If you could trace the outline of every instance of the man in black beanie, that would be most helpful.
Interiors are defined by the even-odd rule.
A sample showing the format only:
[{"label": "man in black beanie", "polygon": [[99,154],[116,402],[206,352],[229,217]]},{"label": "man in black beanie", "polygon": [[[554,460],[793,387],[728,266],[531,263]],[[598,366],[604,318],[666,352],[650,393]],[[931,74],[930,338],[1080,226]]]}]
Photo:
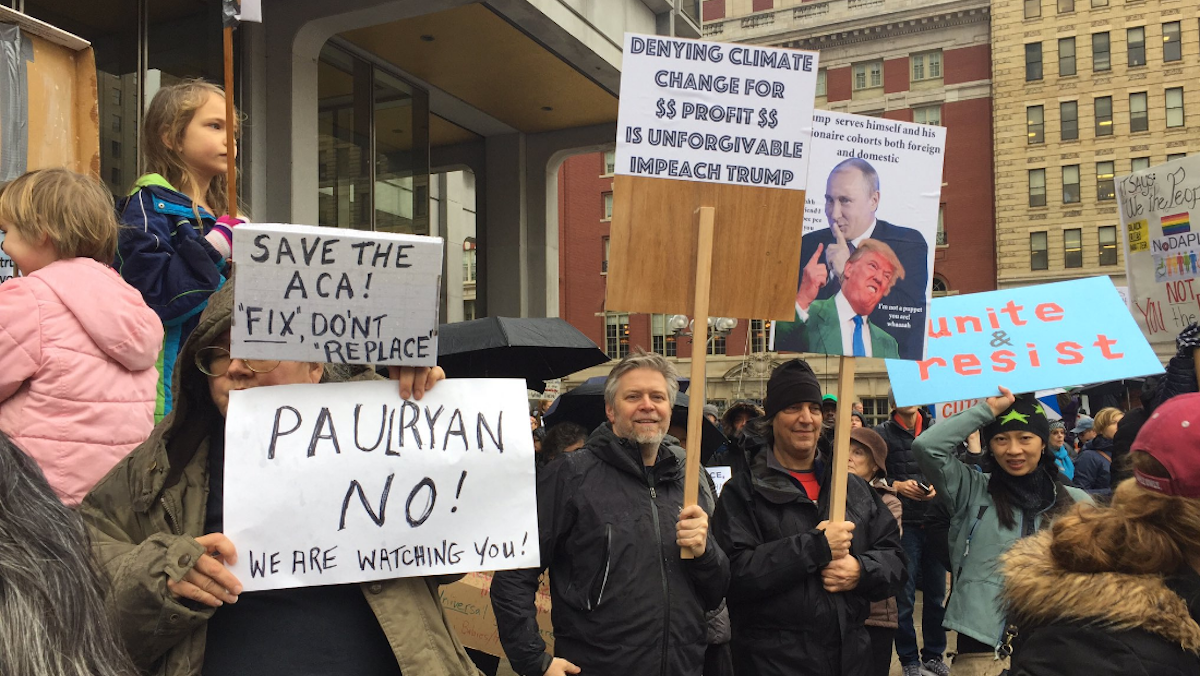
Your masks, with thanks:
[{"label": "man in black beanie", "polygon": [[817,456],[817,444],[822,423],[820,385],[809,364],[797,358],[778,367],[768,381],[764,416],[748,422],[739,438],[750,471],[738,473],[725,485],[713,521],[713,535],[730,560],[731,577],[727,599],[731,622],[735,672],[742,676],[866,676],[870,639],[865,627],[871,601],[886,599],[902,589],[906,578],[898,525],[873,488],[857,476],[849,476],[845,522],[828,522],[832,467]]}]

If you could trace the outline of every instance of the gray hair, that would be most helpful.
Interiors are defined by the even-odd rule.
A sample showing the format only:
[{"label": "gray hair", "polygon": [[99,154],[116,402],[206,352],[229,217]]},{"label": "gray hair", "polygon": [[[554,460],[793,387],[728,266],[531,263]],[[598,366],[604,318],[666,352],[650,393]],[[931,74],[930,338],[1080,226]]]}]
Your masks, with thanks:
[{"label": "gray hair", "polygon": [[837,173],[851,169],[855,169],[859,171],[866,182],[868,187],[871,192],[880,192],[880,181],[878,173],[870,163],[863,159],[859,158],[848,158],[836,165],[829,175],[831,177]]},{"label": "gray hair", "polygon": [[618,380],[627,373],[633,370],[644,368],[653,370],[662,374],[666,381],[670,406],[674,406],[679,388],[677,372],[671,362],[661,355],[653,352],[647,352],[640,348],[635,348],[629,355],[624,358],[612,369],[605,382],[604,393],[605,403],[612,407],[615,403]]},{"label": "gray hair", "polygon": [[106,615],[103,596],[107,581],[91,557],[90,539],[82,518],[59,501],[36,464],[0,431],[0,527],[0,673],[27,676],[134,676],[137,672]]}]

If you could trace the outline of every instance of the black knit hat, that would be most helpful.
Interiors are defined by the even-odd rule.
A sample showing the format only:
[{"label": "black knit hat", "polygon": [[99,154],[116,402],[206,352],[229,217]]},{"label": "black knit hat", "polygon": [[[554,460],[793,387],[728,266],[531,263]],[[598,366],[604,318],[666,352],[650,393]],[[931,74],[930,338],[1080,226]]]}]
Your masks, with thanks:
[{"label": "black knit hat", "polygon": [[769,417],[797,403],[812,403],[821,404],[822,394],[819,382],[810,366],[802,359],[795,359],[781,365],[774,370],[767,384],[766,395],[764,402],[765,414]]},{"label": "black knit hat", "polygon": [[1015,403],[983,428],[983,440],[985,444],[998,434],[1013,431],[1029,431],[1035,434],[1048,444],[1049,430],[1049,422],[1042,404],[1030,393],[1017,396]]}]

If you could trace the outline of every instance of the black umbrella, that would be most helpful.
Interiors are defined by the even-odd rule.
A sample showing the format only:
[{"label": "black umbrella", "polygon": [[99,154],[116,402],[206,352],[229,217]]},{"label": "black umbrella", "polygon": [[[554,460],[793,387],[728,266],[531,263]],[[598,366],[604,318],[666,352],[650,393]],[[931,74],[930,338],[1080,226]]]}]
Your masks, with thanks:
[{"label": "black umbrella", "polygon": [[543,390],[545,380],[562,377],[608,361],[608,356],[580,331],[561,318],[521,318],[488,317],[480,319],[439,326],[438,363],[446,372],[448,377],[499,377],[524,378],[531,389]]},{"label": "black umbrella", "polygon": [[[544,426],[548,428],[562,422],[573,422],[582,426],[590,431],[607,421],[604,398],[604,379],[596,378],[588,381],[578,387],[563,394],[554,402],[543,418]],[[707,461],[709,457],[728,440],[719,429],[705,418],[702,422],[701,453],[702,463]],[[671,424],[686,429],[687,425],[689,398],[687,394],[681,392],[677,394],[672,414]]]}]

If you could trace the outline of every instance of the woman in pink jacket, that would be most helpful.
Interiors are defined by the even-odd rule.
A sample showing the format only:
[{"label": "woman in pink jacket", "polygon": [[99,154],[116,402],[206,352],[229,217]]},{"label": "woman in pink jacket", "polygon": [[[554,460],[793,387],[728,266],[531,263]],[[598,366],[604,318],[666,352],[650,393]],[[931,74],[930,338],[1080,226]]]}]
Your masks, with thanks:
[{"label": "woman in pink jacket", "polygon": [[99,181],[64,169],[32,171],[10,182],[0,193],[0,229],[4,234],[2,247],[22,275],[0,284],[0,428],[37,461],[57,495],[69,506],[75,506],[107,471],[148,436],[153,426],[157,360],[164,330],[157,317],[145,304],[140,295],[105,264],[113,259],[118,230],[112,198]]}]

